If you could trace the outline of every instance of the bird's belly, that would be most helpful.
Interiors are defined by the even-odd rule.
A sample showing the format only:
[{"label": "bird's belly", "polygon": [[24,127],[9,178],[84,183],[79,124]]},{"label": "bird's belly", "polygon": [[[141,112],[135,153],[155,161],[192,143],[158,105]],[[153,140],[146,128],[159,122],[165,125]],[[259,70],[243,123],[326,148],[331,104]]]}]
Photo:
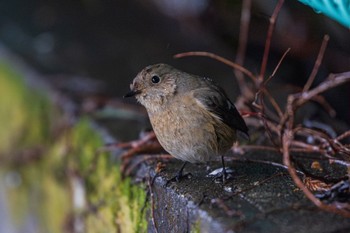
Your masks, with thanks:
[{"label": "bird's belly", "polygon": [[218,143],[218,137],[214,127],[216,127],[215,122],[203,113],[193,112],[184,112],[179,109],[175,112],[171,110],[163,112],[159,114],[150,115],[151,122],[156,135],[163,148],[174,157],[184,161],[195,163],[196,162],[204,162],[215,159],[223,151],[227,151],[232,144],[233,140],[229,135],[227,146],[223,146]]}]

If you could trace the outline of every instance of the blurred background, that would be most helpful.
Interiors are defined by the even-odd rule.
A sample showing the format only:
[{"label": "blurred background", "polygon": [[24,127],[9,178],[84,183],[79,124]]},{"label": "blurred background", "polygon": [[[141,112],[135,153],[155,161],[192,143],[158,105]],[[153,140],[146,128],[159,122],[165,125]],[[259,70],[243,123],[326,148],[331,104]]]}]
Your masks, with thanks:
[{"label": "blurred background", "polygon": [[[92,0],[0,0],[0,50],[3,46],[15,54],[15,58],[28,64],[58,90],[85,106],[86,111],[97,109],[94,104],[112,99],[124,106],[133,106],[140,112],[145,111],[132,99],[122,100],[122,96],[129,91],[129,85],[138,72],[147,65],[158,63],[167,63],[187,72],[212,78],[224,87],[233,100],[240,94],[232,69],[219,62],[203,57],[188,57],[180,59],[173,59],[174,54],[191,51],[205,51],[214,53],[234,61],[236,57],[240,32],[240,21],[243,1],[217,0],[108,0],[104,1]],[[87,183],[86,196],[93,196],[92,200],[96,202],[95,194],[100,190],[113,190],[110,186],[100,184],[109,173],[92,173],[88,164],[95,163],[95,148],[89,150],[82,149],[80,145],[89,146],[93,144],[87,138],[93,134],[85,129],[78,133],[82,138],[75,143],[85,155],[78,158],[71,156],[74,166],[61,158],[67,158],[64,153],[77,155],[76,151],[70,151],[71,142],[57,140],[57,134],[49,137],[47,127],[43,129],[40,140],[44,141],[44,146],[28,151],[12,145],[11,139],[22,141],[22,137],[38,133],[50,120],[41,109],[48,106],[47,100],[43,101],[40,96],[33,99],[33,93],[25,93],[16,101],[14,91],[2,84],[0,92],[5,97],[0,99],[0,127],[4,135],[0,135],[0,166],[0,177],[5,176],[0,182],[0,232],[39,232],[37,224],[42,218],[46,229],[41,232],[46,232],[52,222],[58,222],[53,216],[51,222],[45,220],[66,208],[75,214],[62,215],[65,227],[72,230],[72,217],[77,213],[72,210],[70,192],[74,193],[74,186],[69,182],[81,179]],[[349,29],[295,0],[285,1],[279,16],[273,36],[266,75],[270,75],[285,51],[291,48],[270,85],[281,85],[296,88],[304,85],[312,70],[324,35],[328,34],[330,39],[322,64],[316,78],[314,85],[318,84],[330,74],[350,71],[350,36]],[[253,0],[251,6],[251,15],[244,66],[252,72],[259,74],[270,17],[278,0]],[[326,91],[325,96],[337,112],[337,119],[348,124],[350,120],[350,85],[346,84],[331,91]],[[24,223],[14,231],[8,212],[11,198],[15,204],[15,209],[22,211],[24,205],[29,205],[28,217]],[[50,166],[45,166],[48,150],[44,148],[49,143],[54,144],[54,162],[49,162]],[[132,135],[121,139],[135,139],[140,129],[131,129],[130,125],[120,121],[126,131],[133,131]],[[273,95],[285,97],[286,93],[284,88],[272,88]],[[32,213],[40,205],[45,205],[43,214],[36,218]],[[305,118],[310,120],[317,119],[319,111],[311,110]],[[0,51],[0,80],[4,74],[13,74],[2,67],[2,55]],[[11,149],[12,154],[1,151],[2,141],[6,141]],[[28,118],[37,124],[28,123],[27,118],[21,116],[21,108],[29,112]],[[114,220],[102,222],[98,219],[91,226],[101,224],[110,223],[115,227]],[[12,117],[7,113],[10,108],[16,106]],[[53,223],[54,232],[62,232]],[[90,178],[99,184],[89,185]],[[92,99],[94,103],[85,105],[86,101]],[[83,167],[83,172],[71,169]],[[30,191],[21,189],[27,184]],[[111,173],[111,179],[115,179],[116,174]],[[108,163],[114,172],[114,164]],[[118,136],[123,135],[119,127]],[[85,232],[73,230],[64,232]],[[104,197],[105,193],[101,191],[100,195]],[[144,122],[137,127],[144,127]],[[31,166],[38,161],[39,165]],[[80,167],[74,163],[85,165]],[[100,149],[101,144],[95,146]]]},{"label": "blurred background", "polygon": [[[102,1],[92,0],[69,1],[37,0],[24,1],[18,0],[2,1],[0,3],[0,41],[40,71],[59,88],[75,93],[84,91],[92,81],[95,91],[99,89],[103,95],[120,97],[128,91],[130,82],[143,67],[159,62],[168,63],[187,72],[210,77],[225,86],[229,95],[233,98],[238,94],[234,76],[231,69],[213,60],[197,57],[174,59],[173,54],[189,51],[206,51],[215,53],[232,60],[235,59],[239,33],[241,12],[241,1],[177,0],[164,1],[160,0],[129,1],[115,0]],[[330,34],[330,41],[316,83],[325,78],[328,74],[348,71],[350,67],[350,42],[349,30],[343,26],[297,1],[286,1],[279,16],[272,42],[272,51],[268,63],[269,75],[283,53],[290,47],[291,51],[283,63],[275,80],[299,86],[304,84],[312,69],[324,34]],[[252,1],[251,16],[245,66],[254,73],[259,72],[270,17],[277,2],[276,0]],[[338,95],[332,95],[331,102],[338,111],[338,116],[347,122],[350,118],[349,109],[349,85],[337,90]]]}]

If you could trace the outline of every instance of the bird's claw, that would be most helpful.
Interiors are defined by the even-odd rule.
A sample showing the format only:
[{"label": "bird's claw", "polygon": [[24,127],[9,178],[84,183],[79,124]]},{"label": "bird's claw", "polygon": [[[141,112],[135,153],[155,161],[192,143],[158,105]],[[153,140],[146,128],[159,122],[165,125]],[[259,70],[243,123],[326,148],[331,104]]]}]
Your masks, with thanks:
[{"label": "bird's claw", "polygon": [[220,183],[222,182],[224,184],[229,180],[233,179],[234,176],[233,175],[234,172],[233,169],[227,168],[220,168],[216,169],[207,175],[207,176],[212,178],[212,182],[213,181],[216,183]]},{"label": "bird's claw", "polygon": [[169,183],[174,182],[179,182],[184,179],[188,179],[192,177],[192,174],[190,173],[183,174],[181,173],[177,173],[175,176],[167,180],[166,184],[165,185],[166,187]]}]

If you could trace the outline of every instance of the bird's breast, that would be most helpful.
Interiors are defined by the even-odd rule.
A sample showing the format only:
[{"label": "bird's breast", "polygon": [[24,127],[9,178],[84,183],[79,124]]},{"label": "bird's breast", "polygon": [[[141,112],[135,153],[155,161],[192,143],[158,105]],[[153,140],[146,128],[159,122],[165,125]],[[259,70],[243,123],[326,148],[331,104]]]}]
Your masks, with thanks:
[{"label": "bird's breast", "polygon": [[[198,105],[195,100],[185,96],[180,100],[174,101],[167,106],[163,107],[161,111],[149,112],[149,117],[155,133],[160,143],[166,151],[175,157],[182,160],[192,162],[202,162],[211,160],[231,146],[234,138],[234,132],[228,127],[222,124],[216,119],[214,119],[210,113]],[[220,130],[224,130],[226,135],[225,137],[221,137]]]}]

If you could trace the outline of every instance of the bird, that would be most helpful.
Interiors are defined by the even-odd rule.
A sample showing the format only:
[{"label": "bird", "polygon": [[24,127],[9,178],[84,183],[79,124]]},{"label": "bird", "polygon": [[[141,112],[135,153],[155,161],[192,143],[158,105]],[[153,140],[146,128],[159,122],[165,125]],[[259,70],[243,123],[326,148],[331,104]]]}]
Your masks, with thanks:
[{"label": "bird", "polygon": [[174,157],[184,162],[174,179],[178,181],[184,177],[183,171],[187,163],[202,163],[215,160],[221,155],[223,180],[225,181],[227,175],[224,160],[224,156],[233,145],[237,138],[237,132],[240,132],[244,135],[249,138],[248,127],[240,114],[223,89],[215,83],[212,79],[187,73],[177,69],[169,65],[160,63],[148,66],[138,73],[130,85],[130,91],[123,97],[130,97],[135,96],[138,102],[146,108],[153,130],[161,146],[170,154]]}]

